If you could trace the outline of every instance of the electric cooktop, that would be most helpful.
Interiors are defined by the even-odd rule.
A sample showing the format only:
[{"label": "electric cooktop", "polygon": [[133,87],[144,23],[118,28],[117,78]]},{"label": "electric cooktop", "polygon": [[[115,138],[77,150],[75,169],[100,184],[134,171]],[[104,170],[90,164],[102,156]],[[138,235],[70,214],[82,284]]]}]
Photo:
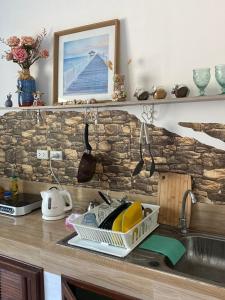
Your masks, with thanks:
[{"label": "electric cooktop", "polygon": [[41,207],[42,200],[41,195],[32,194],[24,193],[20,193],[7,199],[1,198],[0,199],[0,213],[1,213],[14,216],[20,216],[25,215],[31,212],[36,209]]}]

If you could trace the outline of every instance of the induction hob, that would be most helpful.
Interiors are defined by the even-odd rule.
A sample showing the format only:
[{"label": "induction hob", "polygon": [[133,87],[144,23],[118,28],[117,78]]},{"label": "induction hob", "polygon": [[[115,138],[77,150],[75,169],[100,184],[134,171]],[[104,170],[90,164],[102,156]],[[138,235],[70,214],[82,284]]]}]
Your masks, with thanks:
[{"label": "induction hob", "polygon": [[36,209],[41,207],[42,200],[41,195],[32,194],[24,193],[20,193],[8,199],[0,198],[0,213],[15,216],[20,216],[25,215],[31,212]]}]

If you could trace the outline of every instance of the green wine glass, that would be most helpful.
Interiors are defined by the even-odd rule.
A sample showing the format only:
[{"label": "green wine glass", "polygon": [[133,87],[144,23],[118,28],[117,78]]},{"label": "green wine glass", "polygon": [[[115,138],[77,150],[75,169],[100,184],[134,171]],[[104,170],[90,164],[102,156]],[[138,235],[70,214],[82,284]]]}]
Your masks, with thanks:
[{"label": "green wine glass", "polygon": [[200,68],[198,69],[194,69],[193,72],[193,79],[195,84],[198,88],[199,90],[199,96],[204,96],[205,94],[205,89],[208,85],[211,77],[210,70],[210,68]]},{"label": "green wine glass", "polygon": [[217,83],[221,86],[222,90],[222,93],[220,94],[225,94],[225,65],[221,65],[223,64],[220,65],[216,65],[215,68],[215,76]]}]

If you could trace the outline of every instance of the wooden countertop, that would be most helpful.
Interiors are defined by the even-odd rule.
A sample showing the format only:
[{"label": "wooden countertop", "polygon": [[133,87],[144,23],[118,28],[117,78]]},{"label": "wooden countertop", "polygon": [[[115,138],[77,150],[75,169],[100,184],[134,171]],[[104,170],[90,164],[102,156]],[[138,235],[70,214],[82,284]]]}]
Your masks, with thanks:
[{"label": "wooden countertop", "polygon": [[41,211],[38,210],[28,215],[21,217],[11,217],[0,215],[0,254],[29,263],[42,267],[46,271],[58,274],[62,274],[76,278],[130,295],[135,296],[141,299],[156,299],[161,300],[168,299],[225,299],[225,288],[190,279],[171,274],[160,272],[160,271],[131,264],[122,260],[105,256],[76,248],[76,249],[69,248],[61,245],[57,245],[56,242],[73,232],[64,226],[64,220],[54,221],[44,221],[41,217]]}]

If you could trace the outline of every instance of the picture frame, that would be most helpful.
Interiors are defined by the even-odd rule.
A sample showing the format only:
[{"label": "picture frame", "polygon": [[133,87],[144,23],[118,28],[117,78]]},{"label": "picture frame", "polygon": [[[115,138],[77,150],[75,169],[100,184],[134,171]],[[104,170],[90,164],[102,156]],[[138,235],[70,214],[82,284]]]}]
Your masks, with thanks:
[{"label": "picture frame", "polygon": [[107,101],[112,100],[113,86],[113,75],[119,72],[119,27],[120,23],[118,19],[111,20],[60,31],[54,33],[54,50],[53,73],[53,104],[61,104],[70,102],[76,100],[84,100],[95,99],[98,101]]}]

